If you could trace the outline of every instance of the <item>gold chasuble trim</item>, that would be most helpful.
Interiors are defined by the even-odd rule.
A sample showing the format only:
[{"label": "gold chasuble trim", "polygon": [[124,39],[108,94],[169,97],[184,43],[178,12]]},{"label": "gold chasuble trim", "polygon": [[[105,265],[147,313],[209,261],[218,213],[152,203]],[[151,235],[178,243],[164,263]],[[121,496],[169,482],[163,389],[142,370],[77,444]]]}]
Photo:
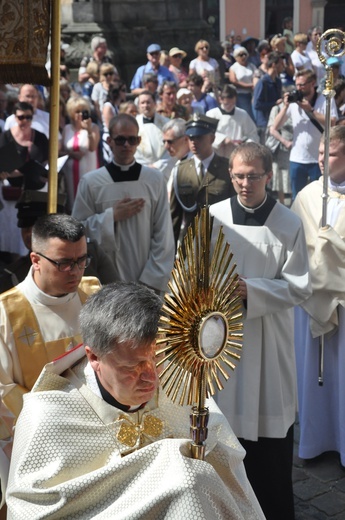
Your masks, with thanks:
[{"label": "gold chasuble trim", "polygon": [[[58,339],[53,341],[45,342],[43,337],[35,314],[28,300],[20,291],[16,286],[2,295],[1,299],[12,327],[13,335],[23,375],[25,389],[31,390],[42,370],[45,365],[61,355],[66,351],[69,346],[73,347],[82,342],[79,334]],[[78,295],[83,305],[90,294],[100,288],[98,279],[93,277],[84,277],[78,289]]]},{"label": "gold chasuble trim", "polygon": [[49,86],[50,82],[45,66],[50,32],[50,10],[51,0],[5,0],[0,3],[0,75],[2,83],[34,83]]}]

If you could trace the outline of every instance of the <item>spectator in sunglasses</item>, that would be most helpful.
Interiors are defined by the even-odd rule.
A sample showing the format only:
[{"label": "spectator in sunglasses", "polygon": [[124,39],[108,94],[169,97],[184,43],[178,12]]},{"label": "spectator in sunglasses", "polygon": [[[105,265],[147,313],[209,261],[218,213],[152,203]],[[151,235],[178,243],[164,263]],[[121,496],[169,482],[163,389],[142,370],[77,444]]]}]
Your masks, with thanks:
[{"label": "spectator in sunglasses", "polygon": [[254,121],[251,102],[254,83],[254,75],[256,68],[253,64],[247,63],[248,57],[248,50],[244,47],[237,47],[233,53],[236,63],[230,67],[229,76],[230,82],[237,88],[237,106],[246,111],[253,120]]},{"label": "spectator in sunglasses", "polygon": [[[28,84],[24,84],[19,88],[18,99],[19,102],[24,102],[28,103],[32,105],[33,111],[32,128],[36,130],[45,134],[48,140],[49,138],[49,114],[45,111],[38,108],[39,98],[39,94],[38,90],[35,85]],[[13,113],[5,120],[5,130],[7,130],[14,126],[18,125],[18,121]]]},{"label": "spectator in sunglasses", "polygon": [[94,105],[99,121],[102,121],[102,112],[104,104],[107,100],[110,92],[114,84],[114,82],[119,80],[119,77],[113,65],[111,64],[105,64],[100,66],[100,81],[94,85],[91,96],[92,101]]},{"label": "spectator in sunglasses", "polygon": [[112,119],[109,125],[109,133],[108,142],[114,156],[113,162],[101,168],[84,175],[80,180],[72,214],[85,224],[89,238],[96,240],[114,262],[118,280],[140,282],[152,288],[158,293],[165,293],[174,260],[174,243],[166,183],[161,171],[137,163],[134,156],[140,142],[139,125],[135,118],[128,114],[121,113]]},{"label": "spectator in sunglasses", "polygon": [[145,88],[143,80],[145,75],[149,73],[152,73],[156,75],[158,81],[158,85],[162,84],[164,80],[174,81],[175,83],[175,78],[172,72],[166,67],[160,64],[161,53],[161,49],[160,45],[155,43],[147,46],[147,63],[139,67],[135,73],[131,83],[130,88],[131,92],[135,95],[139,95]]},{"label": "spectator in sunglasses", "polygon": [[208,72],[212,83],[219,84],[220,78],[219,69],[219,65],[217,61],[209,56],[209,51],[210,47],[209,43],[205,40],[199,40],[195,46],[195,52],[199,55],[195,59],[190,62],[189,67],[189,75],[196,73],[199,75],[203,76],[204,71]]},{"label": "spectator in sunglasses", "polygon": [[[16,225],[16,215],[15,204],[21,194],[22,188],[38,190],[44,187],[46,179],[41,178],[40,174],[36,174],[32,168],[37,164],[33,161],[45,164],[48,159],[49,147],[47,137],[42,133],[32,128],[34,110],[32,105],[26,102],[19,102],[15,105],[14,112],[15,125],[0,134],[0,154],[6,155],[6,164],[2,161],[2,171],[0,170],[1,191],[0,198],[4,206],[0,213],[0,251],[6,251],[10,253],[24,255],[27,251],[22,242],[20,231]],[[32,166],[29,170],[27,165]]]}]

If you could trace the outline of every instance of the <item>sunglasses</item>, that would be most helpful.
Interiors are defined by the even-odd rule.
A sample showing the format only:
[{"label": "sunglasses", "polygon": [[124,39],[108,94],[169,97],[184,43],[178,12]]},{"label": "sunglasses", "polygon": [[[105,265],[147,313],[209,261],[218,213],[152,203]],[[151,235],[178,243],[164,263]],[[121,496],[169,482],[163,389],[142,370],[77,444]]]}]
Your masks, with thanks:
[{"label": "sunglasses", "polygon": [[246,58],[247,54],[245,53],[241,53],[237,55],[240,57],[244,57],[245,56]]},{"label": "sunglasses", "polygon": [[106,76],[111,76],[115,74],[114,72],[107,72],[102,75]]},{"label": "sunglasses", "polygon": [[171,57],[175,58],[182,58],[182,54],[176,54]]},{"label": "sunglasses", "polygon": [[148,53],[152,56],[156,56],[160,55],[160,52],[159,51],[155,51],[150,53]]},{"label": "sunglasses", "polygon": [[129,145],[132,146],[138,145],[140,141],[140,137],[138,136],[128,136],[130,137],[122,136],[121,135],[116,137],[111,137],[111,138],[117,146],[124,146],[127,141]]},{"label": "sunglasses", "polygon": [[33,116],[31,115],[16,115],[16,118],[21,121],[26,120],[28,120],[29,121],[33,119]]},{"label": "sunglasses", "polygon": [[209,47],[207,46],[202,46],[204,47],[199,47],[199,50],[209,50]]}]

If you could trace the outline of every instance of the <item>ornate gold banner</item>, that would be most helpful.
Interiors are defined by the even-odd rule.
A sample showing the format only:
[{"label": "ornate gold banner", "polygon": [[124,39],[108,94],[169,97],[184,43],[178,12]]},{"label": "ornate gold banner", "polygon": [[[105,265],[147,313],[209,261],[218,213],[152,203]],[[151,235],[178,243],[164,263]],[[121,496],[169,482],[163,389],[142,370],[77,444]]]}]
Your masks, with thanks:
[{"label": "ornate gold banner", "polygon": [[45,66],[50,32],[50,0],[0,0],[0,77],[2,83],[35,83],[49,86],[50,82]]}]

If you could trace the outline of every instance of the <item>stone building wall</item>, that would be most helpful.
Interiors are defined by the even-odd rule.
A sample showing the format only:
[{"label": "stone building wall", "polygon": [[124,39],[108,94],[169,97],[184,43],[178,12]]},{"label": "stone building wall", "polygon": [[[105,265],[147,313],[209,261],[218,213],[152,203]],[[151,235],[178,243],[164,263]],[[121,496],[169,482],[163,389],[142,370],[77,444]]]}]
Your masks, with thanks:
[{"label": "stone building wall", "polygon": [[97,34],[103,35],[107,39],[109,48],[113,56],[114,62],[124,80],[129,83],[137,67],[146,62],[146,49],[149,44],[155,42],[160,44],[163,50],[176,46],[180,47],[187,52],[186,65],[195,57],[194,47],[197,40],[204,38],[211,42],[211,55],[216,58],[220,56],[221,50],[218,42],[212,42],[212,31],[207,22],[202,19],[203,13],[203,0],[197,0],[189,1],[183,0],[62,0],[62,40],[71,45],[67,55],[68,66],[77,68],[82,56],[90,53],[89,43],[92,37]]}]

